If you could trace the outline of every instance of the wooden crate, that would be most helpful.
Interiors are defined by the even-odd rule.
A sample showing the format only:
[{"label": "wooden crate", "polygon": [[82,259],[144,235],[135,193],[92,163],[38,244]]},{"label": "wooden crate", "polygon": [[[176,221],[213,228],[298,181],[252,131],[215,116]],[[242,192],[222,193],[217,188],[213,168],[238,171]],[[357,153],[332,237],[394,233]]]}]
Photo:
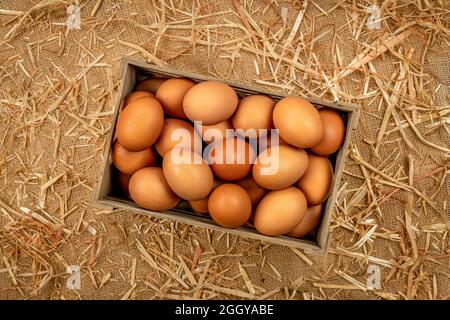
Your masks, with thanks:
[{"label": "wooden crate", "polygon": [[[131,57],[125,56],[122,61],[120,74],[121,80],[117,99],[115,103],[111,128],[106,143],[103,162],[97,185],[94,192],[94,204],[107,209],[117,208],[126,209],[162,219],[171,219],[179,222],[247,237],[270,243],[300,248],[311,254],[318,255],[323,255],[327,252],[330,241],[330,226],[334,204],[337,199],[337,194],[345,162],[348,152],[350,137],[356,125],[359,114],[358,106],[340,102],[332,103],[311,98],[307,99],[318,108],[325,107],[337,110],[346,117],[346,136],[342,147],[331,159],[334,169],[334,178],[330,194],[324,206],[321,223],[315,235],[315,239],[296,239],[285,236],[271,237],[260,234],[253,228],[246,226],[235,229],[229,229],[221,227],[208,217],[195,214],[186,203],[166,212],[155,212],[138,207],[135,203],[128,199],[114,194],[113,181],[114,169],[112,163],[111,151],[115,136],[114,134],[116,123],[124,97],[132,91],[137,81],[141,80],[145,77],[150,75],[169,78],[174,77],[185,77],[200,82],[215,79],[187,72],[173,70],[163,67],[151,65]],[[240,96],[245,96],[251,94],[266,94],[276,100],[284,98],[287,94],[271,92],[260,88],[251,87],[219,79],[218,80],[226,83],[233,87]]]}]

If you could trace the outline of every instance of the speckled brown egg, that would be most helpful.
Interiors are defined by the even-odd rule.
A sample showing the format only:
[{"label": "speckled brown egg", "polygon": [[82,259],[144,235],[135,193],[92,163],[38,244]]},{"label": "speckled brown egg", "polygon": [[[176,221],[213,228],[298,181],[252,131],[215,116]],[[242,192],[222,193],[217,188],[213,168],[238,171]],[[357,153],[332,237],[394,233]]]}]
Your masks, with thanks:
[{"label": "speckled brown egg", "polygon": [[144,97],[148,97],[152,98],[155,96],[149,92],[145,91],[136,91],[127,95],[124,99],[124,107],[131,102]]},{"label": "speckled brown egg", "polygon": [[320,222],[322,215],[322,205],[308,207],[307,211],[304,217],[300,223],[293,229],[285,235],[292,237],[297,238],[303,237],[307,235],[317,228]]},{"label": "speckled brown egg", "polygon": [[160,85],[156,93],[156,98],[161,104],[165,113],[172,116],[185,119],[187,118],[183,110],[183,101],[184,97],[188,90],[194,86],[195,82],[189,79],[183,78],[173,78],[166,81]]},{"label": "speckled brown egg", "polygon": [[212,147],[208,153],[208,161],[214,174],[219,178],[228,181],[233,181],[242,179],[251,173],[251,168],[256,156],[256,155],[252,147],[242,139],[234,137],[215,142],[208,146]]},{"label": "speckled brown egg", "polygon": [[304,99],[299,97],[292,96],[284,98],[278,102],[275,106],[273,114],[273,119],[275,127],[279,130],[279,134],[287,143],[300,148],[308,148],[317,144],[321,139],[323,135],[323,126],[319,112],[311,103]]},{"label": "speckled brown egg", "polygon": [[231,120],[228,119],[224,121],[217,124],[211,125],[203,125],[199,128],[198,128],[202,135],[203,141],[208,144],[213,142],[218,141],[234,136],[234,128],[232,124]]},{"label": "speckled brown egg", "polygon": [[202,125],[210,125],[219,123],[226,120],[233,114],[237,107],[238,103],[238,98],[236,93],[233,88],[226,84],[218,81],[205,81],[194,86],[187,92],[184,98],[183,105],[184,112],[191,121],[202,121]]},{"label": "speckled brown egg", "polygon": [[144,97],[129,103],[125,109],[119,114],[116,127],[116,135],[119,142],[124,148],[130,151],[140,151],[148,148],[154,144],[160,134],[164,121],[164,116],[162,108],[160,104],[156,99]]},{"label": "speckled brown egg", "polygon": [[158,89],[161,85],[163,83],[168,79],[165,78],[155,77],[151,77],[151,78],[144,80],[135,86],[135,91],[145,91],[149,92],[155,95]]},{"label": "speckled brown egg", "polygon": [[149,210],[160,211],[168,210],[174,207],[179,203],[180,199],[170,188],[164,176],[161,168],[157,167],[146,167],[135,172],[132,176],[129,183],[129,191],[134,202],[141,207]]},{"label": "speckled brown egg", "polygon": [[270,129],[274,128],[272,117],[275,101],[270,97],[263,95],[251,95],[244,98],[240,101],[237,109],[232,118],[233,126],[241,136],[253,139],[267,135]]},{"label": "speckled brown egg", "polygon": [[112,159],[115,166],[121,172],[126,174],[131,175],[138,170],[144,167],[150,166],[154,166],[157,161],[157,156],[155,152],[151,147],[143,150],[135,152],[129,151],[122,147],[118,141],[116,140],[113,146],[112,155]]},{"label": "speckled brown egg", "polygon": [[252,212],[252,206],[250,197],[243,188],[235,184],[226,183],[221,185],[214,190],[211,194],[208,201],[208,210],[213,220],[220,226],[228,228],[236,228],[241,226],[247,222]]},{"label": "speckled brown egg", "polygon": [[188,149],[178,148],[173,148],[165,154],[162,165],[164,174],[170,187],[177,195],[186,200],[199,200],[207,197],[212,189],[214,179],[212,172],[207,163],[203,160],[202,156]]},{"label": "speckled brown egg", "polygon": [[312,147],[311,150],[318,155],[327,156],[335,152],[340,149],[343,143],[345,136],[345,125],[343,120],[341,116],[335,111],[328,109],[320,109],[319,112],[322,122],[324,126],[324,133],[322,138],[319,143]]},{"label": "speckled brown egg", "polygon": [[193,151],[197,143],[197,149],[201,150],[202,143],[200,137],[191,124],[183,120],[170,118],[166,118],[161,132],[159,137],[155,144],[155,148],[162,157],[167,152],[175,147],[181,147],[189,149]]},{"label": "speckled brown egg", "polygon": [[333,179],[333,169],[332,165],[327,157],[319,156],[313,154],[309,154],[309,166],[302,178],[297,182],[297,186],[304,192],[309,206],[314,206],[322,203],[327,197],[330,191]]},{"label": "speckled brown egg", "polygon": [[262,199],[262,198],[270,191],[258,185],[255,181],[252,176],[249,176],[244,179],[238,181],[235,183],[239,185],[249,194],[252,204],[252,208],[256,208],[259,203]]},{"label": "speckled brown egg", "polygon": [[262,234],[269,236],[277,236],[282,235],[290,231],[299,224],[305,215],[307,210],[307,204],[306,199],[302,191],[295,187],[289,187],[285,189],[269,192],[261,201],[256,209],[253,221],[256,229]]},{"label": "speckled brown egg", "polygon": [[266,149],[260,153],[256,160],[252,170],[253,177],[257,184],[267,189],[274,190],[278,190],[286,188],[290,186],[300,179],[308,168],[308,155],[303,149],[297,148],[287,145],[278,145]]}]

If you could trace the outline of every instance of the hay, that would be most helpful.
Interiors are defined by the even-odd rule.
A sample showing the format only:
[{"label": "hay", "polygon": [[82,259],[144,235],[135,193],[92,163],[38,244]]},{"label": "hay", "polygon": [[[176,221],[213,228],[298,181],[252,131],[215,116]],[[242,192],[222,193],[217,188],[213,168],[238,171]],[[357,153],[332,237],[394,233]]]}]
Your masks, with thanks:
[{"label": "hay", "polygon": [[[132,5],[111,0],[83,1],[43,1],[11,1],[0,9],[0,175],[0,298],[205,299],[241,298],[246,299],[446,299],[450,298],[449,195],[450,123],[448,57],[448,10],[441,1],[382,2],[380,30],[367,28],[367,3],[355,1],[328,2],[324,1],[154,1],[151,7],[144,1],[134,1]],[[89,201],[95,184],[118,85],[118,62],[124,54],[140,57],[152,63],[301,95],[356,103],[362,106],[362,114],[355,132],[331,226],[333,238],[329,255],[321,259],[300,251],[163,220],[151,219],[124,211],[94,208]],[[65,25],[68,5],[79,3],[81,10],[81,30],[68,30]],[[66,270],[71,264],[81,267],[81,290],[68,290]],[[381,272],[381,288],[367,290],[368,268],[374,264]]]}]

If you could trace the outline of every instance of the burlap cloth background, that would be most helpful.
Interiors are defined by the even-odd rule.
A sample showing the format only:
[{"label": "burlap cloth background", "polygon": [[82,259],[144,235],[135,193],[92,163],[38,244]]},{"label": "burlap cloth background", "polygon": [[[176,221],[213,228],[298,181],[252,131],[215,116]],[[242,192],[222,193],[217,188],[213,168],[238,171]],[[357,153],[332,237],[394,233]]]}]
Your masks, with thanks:
[{"label": "burlap cloth background", "polygon": [[[220,298],[255,297],[288,299],[423,298],[448,299],[450,294],[449,207],[450,181],[448,177],[449,117],[450,52],[448,48],[448,1],[439,1],[428,8],[426,2],[389,1],[383,4],[381,30],[367,30],[366,3],[348,1],[336,7],[333,1],[308,2],[305,15],[291,44],[282,56],[291,59],[300,43],[298,61],[317,71],[315,75],[304,72],[285,60],[277,67],[278,61],[269,58],[267,41],[279,55],[302,7],[303,1],[245,1],[245,13],[238,15],[232,1],[81,1],[81,30],[66,30],[68,1],[22,1],[2,0],[0,7],[0,298],[66,299],[171,298],[183,297]],[[362,113],[352,143],[354,157],[347,161],[340,196],[333,219],[333,240],[329,254],[324,257],[301,257],[289,248],[221,234],[122,211],[109,212],[92,206],[89,199],[97,177],[117,83],[118,66],[122,55],[129,54],[145,59],[154,56],[173,68],[222,77],[248,84],[263,86],[262,81],[279,84],[268,88],[333,98],[325,81],[346,67],[355,56],[381,37],[404,26],[414,33],[372,61],[378,77],[366,65],[337,83],[338,98],[362,105]],[[409,66],[405,79],[411,77],[394,109],[404,127],[404,137],[391,116],[377,156],[374,149],[387,104],[374,80],[379,78],[390,95],[398,94],[392,89],[399,80],[399,69]],[[69,290],[66,285],[68,265],[81,265],[81,290]],[[364,290],[373,264],[381,269],[381,288]],[[389,177],[407,186],[412,175],[414,192],[402,190],[392,193],[395,187]],[[187,272],[200,248],[202,253],[191,278]],[[418,118],[413,130],[406,120],[403,111],[410,117],[415,112]],[[361,170],[361,160],[383,172],[383,176],[366,166]],[[414,48],[410,61],[402,59]],[[412,195],[412,211],[405,205]],[[369,74],[372,78],[365,89],[365,82]],[[405,137],[411,142],[412,148],[405,143]],[[38,209],[41,200],[45,209]],[[340,54],[336,59],[336,44]]]}]

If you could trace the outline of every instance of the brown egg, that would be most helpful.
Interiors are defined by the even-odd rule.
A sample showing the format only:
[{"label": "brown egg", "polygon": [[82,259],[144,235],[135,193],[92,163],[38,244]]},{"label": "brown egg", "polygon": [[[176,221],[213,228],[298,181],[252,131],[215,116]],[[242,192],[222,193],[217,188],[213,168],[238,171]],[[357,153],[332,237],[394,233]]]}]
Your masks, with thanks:
[{"label": "brown egg", "polygon": [[286,188],[290,186],[300,179],[308,168],[308,154],[303,149],[297,148],[287,145],[278,145],[262,151],[256,160],[252,170],[253,176],[257,184],[267,189],[274,190],[278,190]]},{"label": "brown egg", "polygon": [[238,98],[236,92],[228,85],[224,83],[216,81],[207,81],[194,85],[186,94],[183,103],[183,108],[186,115],[191,121],[202,121],[202,125],[208,125],[217,124],[226,120],[233,114],[237,107],[238,103]]},{"label": "brown egg", "polygon": [[198,128],[202,135],[203,141],[208,144],[215,141],[218,141],[234,136],[234,128],[232,124],[231,120],[228,119],[224,121],[217,124],[211,125],[203,125],[199,128]]},{"label": "brown egg", "polygon": [[259,203],[262,199],[262,198],[270,191],[258,185],[255,181],[252,176],[250,176],[242,180],[236,182],[236,184],[240,185],[249,195],[252,203],[252,208],[256,208]]},{"label": "brown egg", "polygon": [[297,186],[304,192],[309,206],[315,206],[325,201],[330,191],[333,178],[333,168],[328,158],[311,154],[309,154],[309,166],[302,178],[297,182]]},{"label": "brown egg", "polygon": [[157,167],[146,167],[135,172],[132,176],[129,183],[129,190],[132,198],[136,204],[148,210],[161,211],[167,210],[173,208],[179,203],[180,199],[170,188],[164,176],[161,168]]},{"label": "brown egg", "polygon": [[260,202],[255,212],[254,221],[255,228],[262,234],[269,236],[278,236],[286,233],[290,231],[301,222],[307,211],[307,206],[306,199],[302,191],[294,187],[289,187],[285,189],[269,192]]},{"label": "brown egg", "polygon": [[233,116],[232,120],[234,128],[236,129],[241,136],[253,139],[267,135],[274,126],[272,118],[273,110],[276,102],[270,97],[263,95],[252,95],[246,97],[241,100],[236,111]]},{"label": "brown egg", "polygon": [[320,109],[319,112],[322,122],[324,126],[324,133],[322,138],[319,143],[312,147],[311,150],[318,155],[327,156],[335,152],[340,149],[343,143],[345,136],[345,125],[343,120],[340,115],[336,112],[332,110],[328,109]]},{"label": "brown egg", "polygon": [[322,213],[322,205],[308,207],[307,211],[304,217],[300,223],[293,229],[285,235],[292,237],[297,238],[303,237],[315,230],[319,223],[321,219]]},{"label": "brown egg", "polygon": [[160,133],[164,122],[164,116],[162,108],[157,99],[144,97],[129,103],[125,109],[119,114],[116,127],[116,135],[119,142],[123,147],[130,151],[140,151],[148,148],[154,144]]},{"label": "brown egg", "polygon": [[161,156],[164,156],[166,152],[170,150],[175,147],[181,147],[189,149],[194,150],[196,143],[198,150],[201,150],[202,143],[199,135],[194,130],[193,126],[189,123],[180,119],[176,119],[166,118],[161,132],[159,137],[155,144],[155,148]]},{"label": "brown egg", "polygon": [[154,150],[151,148],[143,149],[145,150],[135,152],[129,151],[122,147],[118,141],[115,141],[112,152],[112,159],[115,166],[121,172],[126,174],[131,175],[138,170],[144,167],[153,166],[157,163],[157,156]]},{"label": "brown egg", "polygon": [[256,156],[255,152],[249,144],[242,139],[234,137],[219,141],[212,144],[211,143],[209,152],[205,150],[208,155],[208,163],[210,163],[211,169],[218,178],[229,181],[239,180],[247,176],[251,172],[251,168]]},{"label": "brown egg", "polygon": [[117,172],[117,179],[120,189],[127,197],[131,198],[129,191],[129,182],[131,178],[131,175],[128,175],[121,172]]},{"label": "brown egg", "polygon": [[143,97],[147,97],[154,98],[154,95],[149,92],[145,91],[134,91],[136,92],[132,92],[125,97],[124,100],[124,107],[131,102],[141,98]]},{"label": "brown egg", "polygon": [[[207,203],[208,203],[209,196],[207,197],[199,200],[187,201],[190,205],[194,212],[202,214],[207,213],[208,211]],[[214,178],[212,189],[213,190],[225,182],[221,180]]]},{"label": "brown egg", "polygon": [[250,198],[246,191],[241,187],[235,184],[226,183],[228,184],[223,184],[216,188],[211,194],[208,201],[208,210],[213,220],[220,226],[228,228],[234,228],[239,227],[246,223],[251,214],[252,206]]},{"label": "brown egg", "polygon": [[204,198],[199,200],[195,200],[189,201],[188,202],[193,211],[197,213],[202,214],[208,213],[208,201],[209,197]]},{"label": "brown egg", "polygon": [[304,99],[299,97],[292,96],[284,98],[277,103],[274,109],[273,118],[275,128],[279,129],[279,134],[287,143],[300,148],[308,148],[317,144],[321,139],[323,135],[323,126],[319,112],[311,103]]},{"label": "brown egg", "polygon": [[165,113],[172,116],[185,119],[187,118],[183,110],[183,101],[184,97],[188,90],[194,86],[195,82],[189,79],[183,78],[173,78],[168,80],[161,84],[156,93],[156,97],[161,104]]},{"label": "brown egg", "polygon": [[145,80],[141,82],[135,87],[135,91],[146,91],[155,94],[162,83],[163,83],[168,79],[156,77],[152,77],[150,78]]},{"label": "brown egg", "polygon": [[213,175],[211,170],[207,163],[203,160],[202,156],[188,149],[178,148],[174,148],[167,152],[164,157],[162,166],[164,174],[170,187],[177,195],[186,200],[199,200],[207,197],[212,189],[213,183]]}]

